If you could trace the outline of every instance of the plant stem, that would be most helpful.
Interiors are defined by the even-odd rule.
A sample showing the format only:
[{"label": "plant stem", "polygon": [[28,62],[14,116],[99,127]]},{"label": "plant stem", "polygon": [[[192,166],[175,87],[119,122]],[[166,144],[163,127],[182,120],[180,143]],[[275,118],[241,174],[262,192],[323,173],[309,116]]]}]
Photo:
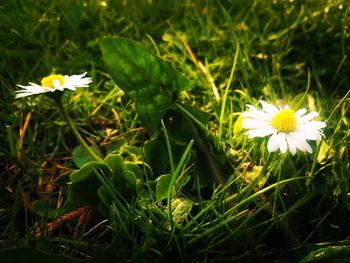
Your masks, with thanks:
[{"label": "plant stem", "polygon": [[56,103],[59,109],[63,115],[70,128],[75,136],[79,142],[86,150],[91,156],[91,157],[97,161],[102,161],[102,160],[91,147],[88,146],[88,145],[81,136],[77,129],[76,128],[74,123],[69,116],[65,110],[62,104],[61,97],[58,98],[53,100],[56,102]]}]

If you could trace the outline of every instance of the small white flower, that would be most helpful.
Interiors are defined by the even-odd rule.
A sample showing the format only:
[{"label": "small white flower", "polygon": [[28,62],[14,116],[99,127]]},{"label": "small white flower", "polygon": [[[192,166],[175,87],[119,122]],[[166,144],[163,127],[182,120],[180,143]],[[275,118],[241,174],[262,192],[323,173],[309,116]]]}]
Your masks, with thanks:
[{"label": "small white flower", "polygon": [[312,149],[306,140],[320,140],[322,133],[321,129],[326,126],[326,122],[316,121],[312,120],[319,115],[317,112],[311,112],[305,115],[307,111],[305,108],[300,109],[294,113],[287,105],[282,108],[278,108],[262,100],[260,100],[263,109],[260,110],[251,105],[247,105],[249,110],[243,113],[242,128],[249,129],[246,133],[249,138],[270,136],[267,147],[269,152],[274,152],[279,149],[283,154],[289,149],[292,155],[294,155],[298,149],[304,152],[312,153]]},{"label": "small white flower", "polygon": [[58,91],[64,91],[64,89],[76,90],[77,87],[88,87],[88,84],[92,82],[90,77],[83,77],[88,73],[84,73],[79,75],[72,75],[70,76],[66,75],[64,76],[60,74],[53,74],[43,78],[41,81],[41,85],[36,84],[31,82],[28,83],[31,84],[27,86],[21,85],[16,85],[23,89],[16,91],[16,94],[15,98],[24,97],[37,94],[53,92]]}]

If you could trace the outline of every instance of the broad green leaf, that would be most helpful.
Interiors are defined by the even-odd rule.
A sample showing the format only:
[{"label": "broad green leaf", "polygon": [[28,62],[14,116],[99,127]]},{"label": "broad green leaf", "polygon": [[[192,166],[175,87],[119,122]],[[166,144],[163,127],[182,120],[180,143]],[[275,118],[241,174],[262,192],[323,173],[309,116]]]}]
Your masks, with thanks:
[{"label": "broad green leaf", "polygon": [[153,175],[157,177],[160,175],[165,173],[169,171],[169,161],[168,154],[165,142],[166,141],[158,139],[156,140],[150,140],[146,141],[143,147],[143,153],[147,162],[151,167],[152,169]]},{"label": "broad green leaf", "polygon": [[127,145],[123,145],[125,146],[122,146],[119,152],[119,153],[123,158],[126,161],[132,162],[137,164],[138,162],[139,164],[143,163],[142,154],[142,149],[139,147]]},{"label": "broad green leaf", "polygon": [[[206,187],[210,187],[213,185],[214,181],[213,176],[208,163],[208,160],[205,155],[199,152],[195,153],[191,153],[195,159],[195,173],[198,178],[198,182],[196,178],[195,183],[193,186],[193,190],[200,188]],[[199,185],[196,184],[199,183]]]},{"label": "broad green leaf", "polygon": [[112,199],[107,188],[104,186],[100,186],[102,187],[99,187],[98,191],[98,195],[103,204],[107,206],[108,208],[111,205],[112,201]]},{"label": "broad green leaf", "polygon": [[132,162],[126,161],[125,160],[124,166],[125,164],[125,169],[133,172],[137,178],[142,178],[143,174],[143,172],[140,167],[136,164]]},{"label": "broad green leaf", "polygon": [[96,173],[101,173],[104,177],[111,173],[110,168],[106,164],[98,162],[91,162],[86,164],[78,170],[73,172],[70,176],[71,184],[68,189],[67,195],[68,203],[70,208],[75,208],[80,207],[87,204],[93,205],[98,203],[99,199],[97,193],[98,189],[101,185],[101,184],[96,175]]},{"label": "broad green leaf", "polygon": [[157,129],[160,119],[164,116],[165,112],[173,106],[173,97],[174,93],[190,88],[190,82],[173,67],[172,63],[164,60],[156,56],[140,43],[136,42],[132,40],[118,37],[106,37],[101,42],[101,47],[104,60],[114,81],[123,89],[128,96],[135,100],[136,104],[136,109],[149,133],[154,137],[157,133]]},{"label": "broad green leaf", "polygon": [[85,205],[95,205],[98,203],[99,199],[97,193],[98,188],[100,187],[100,183],[96,177],[92,173],[90,176],[85,178],[85,180],[72,184],[68,189],[67,194],[68,208],[69,210],[78,208]]},{"label": "broad green leaf", "polygon": [[77,167],[81,167],[85,164],[91,161],[94,161],[94,159],[86,150],[83,146],[79,145],[73,149],[72,156],[73,160]]},{"label": "broad green leaf", "polygon": [[88,177],[95,173],[95,171],[97,171],[101,169],[103,169],[104,172],[106,172],[110,170],[108,166],[101,162],[93,161],[84,165],[78,170],[75,171],[70,174],[70,179],[73,184],[84,180]]},{"label": "broad green leaf", "polygon": [[193,106],[183,105],[181,106],[189,113],[199,122],[204,126],[207,125],[210,120],[211,115],[210,114],[210,113],[203,111],[198,108]]},{"label": "broad green leaf", "polygon": [[119,174],[123,172],[125,168],[124,165],[124,161],[122,157],[118,154],[110,154],[104,159],[104,163],[109,166],[112,172],[112,174]]},{"label": "broad green leaf", "polygon": [[137,178],[135,174],[131,171],[129,170],[125,170],[121,173],[117,174],[113,174],[112,180],[115,188],[121,196],[125,199],[129,201],[131,201],[134,195],[136,194],[137,190]]},{"label": "broad green leaf", "polygon": [[[169,135],[170,138],[176,143],[182,145],[186,145],[195,137],[193,131],[194,130],[191,130],[189,126],[189,122],[192,122],[192,120],[185,116],[183,113],[177,112],[172,111],[169,115],[169,118],[166,123],[167,128]],[[192,126],[196,129],[195,125]]]},{"label": "broad green leaf", "polygon": [[117,153],[120,149],[123,146],[127,144],[127,142],[125,138],[120,138],[116,140],[111,142],[111,144],[110,142],[106,148],[106,151],[107,155],[111,153]]},{"label": "broad green leaf", "polygon": [[158,177],[156,180],[157,185],[156,186],[156,196],[158,201],[161,201],[167,198],[168,194],[169,184],[170,186],[171,178],[172,178],[170,174],[166,174]]}]

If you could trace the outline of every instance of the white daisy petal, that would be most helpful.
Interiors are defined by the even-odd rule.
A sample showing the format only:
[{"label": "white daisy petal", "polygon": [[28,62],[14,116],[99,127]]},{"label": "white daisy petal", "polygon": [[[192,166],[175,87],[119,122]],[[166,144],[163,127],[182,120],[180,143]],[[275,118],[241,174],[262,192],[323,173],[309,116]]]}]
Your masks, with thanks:
[{"label": "white daisy petal", "polygon": [[312,149],[310,145],[307,143],[306,139],[293,136],[296,134],[292,133],[288,135],[288,139],[292,142],[293,142],[294,146],[303,152],[307,152],[312,153]]},{"label": "white daisy petal", "polygon": [[326,122],[312,120],[318,116],[318,112],[311,112],[307,114],[307,110],[303,108],[294,112],[286,105],[280,109],[262,100],[260,101],[263,110],[260,110],[251,105],[247,105],[248,110],[241,115],[245,117],[242,121],[242,127],[249,130],[246,133],[249,138],[270,136],[267,147],[269,152],[274,152],[279,149],[284,154],[288,149],[294,156],[298,150],[305,152],[312,153],[312,149],[307,140],[320,140],[322,135],[322,129],[326,126]]},{"label": "white daisy petal", "polygon": [[246,107],[251,110],[259,111],[257,108],[250,104],[247,104]]},{"label": "white daisy petal", "polygon": [[298,118],[298,122],[299,124],[306,123],[313,119],[319,115],[317,112],[312,112],[308,113],[308,114]]},{"label": "white daisy petal", "polygon": [[307,140],[320,140],[321,138],[321,134],[318,132],[309,132],[301,131],[297,129],[297,130],[291,133],[293,136],[294,137]]},{"label": "white daisy petal", "polygon": [[317,131],[325,127],[326,125],[326,123],[324,122],[320,122],[312,121],[314,122],[309,122],[298,125],[298,130],[305,132],[312,132]]},{"label": "white daisy petal", "polygon": [[262,128],[266,127],[266,128],[270,127],[269,123],[255,119],[248,118],[244,118],[242,121],[242,128],[249,129],[253,129]]},{"label": "white daisy petal", "polygon": [[296,150],[297,148],[295,140],[292,136],[286,135],[286,138],[288,145],[290,151],[293,156],[296,154]]},{"label": "white daisy petal", "polygon": [[311,154],[312,153],[312,149],[310,145],[305,141],[304,142],[304,146],[307,152]]},{"label": "white daisy petal", "polygon": [[57,75],[53,74],[42,79],[42,85],[34,84],[36,83],[29,82],[29,85],[16,85],[22,89],[17,91],[16,90],[16,94],[15,98],[19,98],[38,94],[59,91],[64,91],[64,89],[67,89],[75,91],[77,87],[88,87],[88,84],[92,82],[90,78],[84,76],[88,73],[84,73],[79,75],[65,76],[59,74]]},{"label": "white daisy petal", "polygon": [[297,111],[295,113],[296,116],[299,117],[303,116],[307,111],[305,108],[302,108]]},{"label": "white daisy petal", "polygon": [[310,145],[309,145],[305,139],[296,139],[295,137],[291,136],[292,137],[295,139],[296,145],[298,149],[304,152],[307,152],[312,153],[312,149]]},{"label": "white daisy petal", "polygon": [[26,87],[32,87],[33,86],[39,88],[39,87],[42,88],[42,86],[35,83],[29,82],[30,85]]},{"label": "white daisy petal", "polygon": [[259,101],[261,104],[265,112],[266,112],[272,115],[276,114],[279,111],[278,108],[262,100],[259,100]]},{"label": "white daisy petal", "polygon": [[91,83],[91,78],[88,77],[84,78],[85,74],[86,76],[86,71],[85,73],[79,75],[65,76],[64,77],[64,86],[71,89],[77,87],[88,87],[88,84]]},{"label": "white daisy petal", "polygon": [[250,111],[247,111],[242,114],[242,116],[246,117],[250,117],[255,119],[264,120],[270,120],[271,116],[270,116],[264,112],[262,111],[260,111],[256,109],[250,109]]},{"label": "white daisy petal", "polygon": [[275,129],[271,128],[264,128],[260,129],[253,129],[246,132],[246,133],[248,136],[248,138],[260,137],[264,137],[272,134],[275,132]]},{"label": "white daisy petal", "polygon": [[286,152],[288,147],[287,148],[287,143],[286,139],[285,139],[281,141],[279,145],[279,148],[282,153],[285,153]]},{"label": "white daisy petal", "polygon": [[17,93],[15,97],[16,98],[27,97],[25,96],[33,95],[31,93],[27,93],[23,92],[24,93]]},{"label": "white daisy petal", "polygon": [[[72,85],[71,85],[64,88],[74,91],[76,90],[76,87]],[[81,87],[81,86],[80,85],[80,87]]]},{"label": "white daisy petal", "polygon": [[29,96],[34,94],[38,94],[47,92],[47,90],[43,87],[38,85],[30,86],[24,86],[20,85],[20,87],[23,89],[21,90],[14,91],[17,93],[15,97],[15,98],[19,98]]},{"label": "white daisy petal", "polygon": [[23,89],[22,90],[18,90],[14,92],[24,92],[39,91],[44,90],[44,88],[40,86],[41,87],[31,86],[19,86]]},{"label": "white daisy petal", "polygon": [[285,135],[284,133],[280,133],[278,134],[273,134],[270,138],[268,142],[268,150],[269,152],[273,152],[277,150],[279,148],[279,144],[280,144],[282,140],[285,140]]}]

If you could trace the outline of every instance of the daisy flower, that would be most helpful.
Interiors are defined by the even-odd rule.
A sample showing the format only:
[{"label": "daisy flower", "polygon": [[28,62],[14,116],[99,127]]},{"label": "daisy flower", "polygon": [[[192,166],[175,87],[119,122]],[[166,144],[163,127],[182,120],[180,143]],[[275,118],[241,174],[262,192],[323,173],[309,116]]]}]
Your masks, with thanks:
[{"label": "daisy flower", "polygon": [[70,75],[72,76],[57,74],[53,74],[43,78],[41,81],[41,85],[36,84],[31,82],[28,83],[31,84],[26,86],[22,85],[16,85],[23,89],[16,91],[16,94],[15,98],[24,97],[44,93],[51,93],[57,91],[63,92],[65,88],[71,90],[76,90],[77,87],[88,87],[88,84],[91,83],[91,78],[87,77],[83,77],[88,73],[84,73],[79,75]]},{"label": "daisy flower", "polygon": [[84,73],[79,75],[70,75],[72,76],[57,74],[52,74],[46,77],[41,80],[41,85],[30,82],[28,83],[31,84],[26,86],[22,85],[16,85],[23,89],[17,91],[15,98],[19,98],[43,93],[53,99],[66,120],[68,125],[79,142],[96,161],[101,161],[100,157],[84,140],[81,136],[76,128],[74,123],[66,111],[62,103],[62,95],[64,90],[67,89],[75,91],[77,87],[88,87],[88,84],[92,82],[91,77],[84,77],[88,73]]},{"label": "daisy flower", "polygon": [[313,119],[318,116],[318,112],[311,112],[306,114],[307,110],[304,108],[300,109],[295,112],[286,105],[283,107],[278,108],[262,100],[260,100],[262,111],[251,105],[247,105],[248,111],[243,113],[242,127],[249,130],[246,133],[249,138],[270,136],[267,147],[269,152],[274,152],[279,149],[283,154],[289,149],[292,155],[295,155],[297,148],[303,152],[312,153],[312,149],[306,140],[320,140],[322,133],[321,129],[325,127],[327,123],[320,121],[314,121]]}]

